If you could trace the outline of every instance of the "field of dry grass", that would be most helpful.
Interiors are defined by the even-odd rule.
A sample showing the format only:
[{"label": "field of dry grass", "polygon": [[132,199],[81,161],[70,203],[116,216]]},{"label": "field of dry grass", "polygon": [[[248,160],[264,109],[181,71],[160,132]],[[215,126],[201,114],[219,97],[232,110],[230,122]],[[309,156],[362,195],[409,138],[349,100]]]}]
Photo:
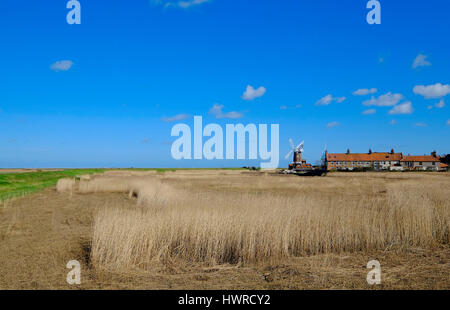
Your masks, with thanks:
[{"label": "field of dry grass", "polygon": [[436,173],[337,173],[322,177],[301,177],[261,172],[206,170],[184,170],[175,172],[109,171],[102,175],[84,177],[79,180],[60,180],[56,189],[51,189],[9,202],[0,210],[0,288],[70,288],[65,282],[65,264],[72,259],[79,259],[83,265],[82,288],[219,289],[267,289],[352,288],[369,289],[366,280],[368,260],[379,259],[382,269],[382,288],[450,289],[450,257],[450,174]]}]

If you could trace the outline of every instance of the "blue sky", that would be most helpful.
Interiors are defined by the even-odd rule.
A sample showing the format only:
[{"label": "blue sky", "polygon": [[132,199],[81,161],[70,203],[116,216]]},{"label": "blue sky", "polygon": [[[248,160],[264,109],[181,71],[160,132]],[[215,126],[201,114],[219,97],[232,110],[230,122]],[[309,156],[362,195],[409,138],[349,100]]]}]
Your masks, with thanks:
[{"label": "blue sky", "polygon": [[[313,163],[320,158],[326,144],[329,152],[345,152],[349,147],[352,152],[385,151],[393,148],[406,154],[449,153],[450,117],[450,2],[443,0],[417,1],[381,1],[382,25],[369,25],[366,21],[366,0],[316,1],[215,0],[205,1],[131,1],[81,0],[82,25],[69,25],[66,21],[66,0],[28,1],[2,0],[0,4],[0,167],[226,167],[256,164],[249,161],[174,161],[170,155],[171,144],[176,138],[169,136],[176,120],[192,125],[194,115],[202,115],[205,123],[280,124],[280,157],[289,151],[288,137],[298,142],[305,140],[305,158]],[[252,96],[243,97],[249,84],[259,96],[251,100]],[[208,113],[215,104],[221,113]],[[280,166],[286,166],[289,161],[281,161]]]}]

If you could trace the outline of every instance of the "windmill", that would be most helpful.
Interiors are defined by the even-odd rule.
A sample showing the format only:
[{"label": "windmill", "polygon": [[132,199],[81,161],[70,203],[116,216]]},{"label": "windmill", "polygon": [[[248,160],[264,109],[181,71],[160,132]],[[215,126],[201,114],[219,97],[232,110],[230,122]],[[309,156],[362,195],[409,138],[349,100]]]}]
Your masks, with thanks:
[{"label": "windmill", "polygon": [[289,141],[291,148],[291,149],[285,157],[285,159],[288,159],[293,153],[293,162],[294,166],[297,164],[302,164],[302,155],[304,148],[304,141],[302,141],[296,148],[295,146],[292,139],[290,137]]},{"label": "windmill", "polygon": [[324,174],[324,170],[323,167],[317,169],[303,159],[302,156],[304,149],[304,140],[299,145],[295,146],[292,139],[288,139],[291,147],[291,150],[286,154],[285,159],[287,160],[293,154],[293,162],[289,166],[289,170],[283,170],[279,173],[286,174],[293,174],[305,176],[320,176]]}]

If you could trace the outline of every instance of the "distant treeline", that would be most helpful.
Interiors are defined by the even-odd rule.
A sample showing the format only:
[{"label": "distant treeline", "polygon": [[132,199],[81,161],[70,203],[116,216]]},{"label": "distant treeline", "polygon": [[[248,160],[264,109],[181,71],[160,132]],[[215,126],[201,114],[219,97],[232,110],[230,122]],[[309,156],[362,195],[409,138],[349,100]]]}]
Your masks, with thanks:
[{"label": "distant treeline", "polygon": [[444,163],[448,165],[450,164],[450,154],[445,154],[447,155],[441,155],[440,160],[441,163]]}]

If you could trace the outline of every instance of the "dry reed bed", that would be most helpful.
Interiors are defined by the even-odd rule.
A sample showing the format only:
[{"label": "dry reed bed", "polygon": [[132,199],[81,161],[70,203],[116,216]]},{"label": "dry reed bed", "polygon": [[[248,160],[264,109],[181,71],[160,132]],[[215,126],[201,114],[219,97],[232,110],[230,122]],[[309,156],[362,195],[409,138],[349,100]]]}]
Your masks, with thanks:
[{"label": "dry reed bed", "polygon": [[381,178],[372,180],[356,175],[321,178],[299,178],[263,176],[259,178],[235,174],[220,178],[213,176],[187,174],[183,176],[171,174],[167,177],[130,175],[96,177],[91,180],[81,180],[77,186],[80,193],[101,192],[117,192],[134,193],[138,198],[136,208],[104,207],[95,218],[91,257],[93,264],[98,267],[119,270],[134,268],[148,268],[155,261],[173,258],[210,264],[233,263],[249,263],[267,260],[275,260],[287,257],[323,253],[337,253],[414,246],[432,247],[449,243],[450,212],[449,203],[450,192],[447,179],[445,187],[435,181],[434,175],[425,179],[415,178],[389,182]]}]

